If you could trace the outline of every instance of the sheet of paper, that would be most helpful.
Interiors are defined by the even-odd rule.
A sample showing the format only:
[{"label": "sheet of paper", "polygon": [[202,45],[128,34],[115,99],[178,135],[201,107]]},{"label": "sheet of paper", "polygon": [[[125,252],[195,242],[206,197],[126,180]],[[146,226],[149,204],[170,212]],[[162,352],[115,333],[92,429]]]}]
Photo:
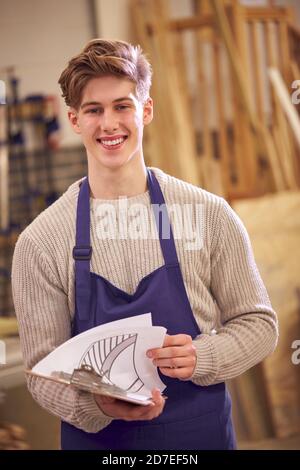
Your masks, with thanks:
[{"label": "sheet of paper", "polygon": [[97,373],[103,376],[105,382],[114,384],[131,393],[137,393],[151,397],[151,389],[155,387],[162,391],[166,388],[158,374],[157,368],[153,364],[151,359],[147,358],[146,353],[148,349],[162,346],[166,332],[166,328],[151,326],[151,313],[105,324],[86,331],[72,338],[54,350],[34,367],[32,371],[40,375],[49,376],[54,371],[61,371],[72,374],[73,370],[85,364],[91,365]]}]

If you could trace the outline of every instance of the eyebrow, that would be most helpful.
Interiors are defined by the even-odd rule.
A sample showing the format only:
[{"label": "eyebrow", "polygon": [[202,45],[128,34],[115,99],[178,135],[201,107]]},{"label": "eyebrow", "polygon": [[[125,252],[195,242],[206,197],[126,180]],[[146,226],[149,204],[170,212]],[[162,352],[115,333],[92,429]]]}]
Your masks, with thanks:
[{"label": "eyebrow", "polygon": [[[84,103],[79,107],[82,109],[88,106],[94,105],[102,105],[102,103],[100,102],[95,101],[92,101]],[[134,102],[132,98],[125,96],[126,97],[121,97],[114,100],[113,99],[113,103],[115,103],[123,101],[131,101],[132,103]]]}]

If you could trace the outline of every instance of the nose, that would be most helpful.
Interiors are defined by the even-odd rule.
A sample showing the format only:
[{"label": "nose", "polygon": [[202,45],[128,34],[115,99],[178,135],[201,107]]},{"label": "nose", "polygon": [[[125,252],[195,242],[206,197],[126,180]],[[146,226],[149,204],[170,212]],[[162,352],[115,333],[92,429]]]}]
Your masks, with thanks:
[{"label": "nose", "polygon": [[102,118],[102,127],[105,132],[109,133],[113,132],[117,130],[119,126],[117,114],[113,112],[113,110],[106,109],[103,113]]}]

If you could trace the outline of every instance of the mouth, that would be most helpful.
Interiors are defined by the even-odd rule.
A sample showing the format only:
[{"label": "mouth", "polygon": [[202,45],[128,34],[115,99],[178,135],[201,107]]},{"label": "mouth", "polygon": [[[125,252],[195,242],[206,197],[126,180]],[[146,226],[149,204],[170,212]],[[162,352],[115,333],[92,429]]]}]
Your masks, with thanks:
[{"label": "mouth", "polygon": [[124,135],[122,136],[117,136],[105,137],[96,139],[98,143],[102,145],[106,150],[116,150],[122,147],[122,146],[128,137],[129,136]]}]

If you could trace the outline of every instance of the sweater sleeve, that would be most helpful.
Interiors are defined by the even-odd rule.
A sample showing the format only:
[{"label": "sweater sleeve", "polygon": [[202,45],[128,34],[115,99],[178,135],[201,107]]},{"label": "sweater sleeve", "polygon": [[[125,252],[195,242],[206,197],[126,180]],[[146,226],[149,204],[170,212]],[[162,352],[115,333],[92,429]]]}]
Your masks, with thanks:
[{"label": "sweater sleeve", "polygon": [[211,292],[216,302],[220,312],[220,326],[214,335],[202,334],[193,341],[197,351],[197,363],[192,379],[198,385],[208,385],[221,382],[236,377],[260,362],[275,349],[278,337],[278,327],[277,316],[271,306],[266,289],[258,271],[247,232],[242,222],[226,201],[223,201],[218,219],[219,227],[217,238],[216,247],[211,257]]},{"label": "sweater sleeve", "polygon": [[[12,267],[12,285],[14,304],[19,326],[19,331],[24,362],[26,368],[31,369],[35,364],[61,344],[70,338],[71,328],[71,318],[66,295],[59,283],[59,277],[55,270],[55,266],[51,258],[38,247],[24,231],[18,241],[15,248]],[[109,424],[112,420],[103,414],[97,405],[92,394],[75,390],[63,384],[57,384],[42,378],[27,376],[27,382],[28,388],[34,399],[44,408],[61,419],[87,432],[97,432]]]}]

